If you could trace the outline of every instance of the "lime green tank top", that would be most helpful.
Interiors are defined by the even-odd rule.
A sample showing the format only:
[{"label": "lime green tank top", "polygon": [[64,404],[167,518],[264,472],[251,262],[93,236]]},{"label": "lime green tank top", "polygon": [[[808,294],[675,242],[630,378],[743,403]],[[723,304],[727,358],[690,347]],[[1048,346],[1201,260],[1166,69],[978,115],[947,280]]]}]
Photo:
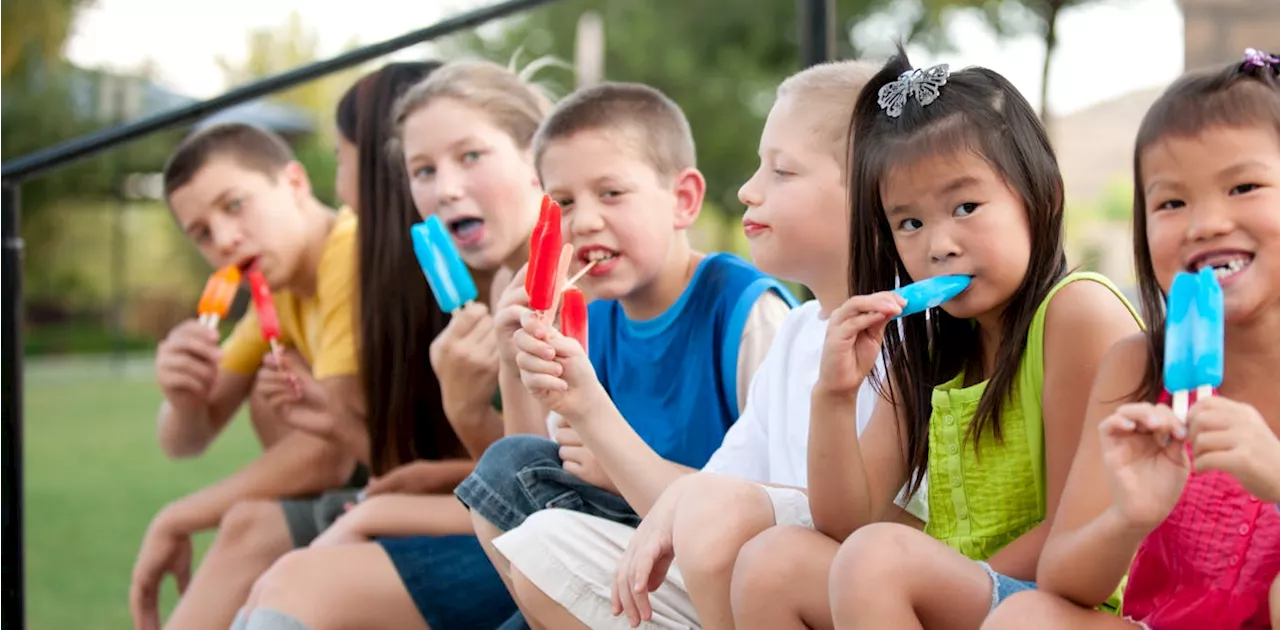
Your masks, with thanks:
[{"label": "lime green tank top", "polygon": [[929,434],[928,483],[929,520],[924,531],[973,560],[986,560],[1008,544],[1042,522],[1046,514],[1046,492],[1042,403],[1044,372],[1044,329],[1048,303],[1061,288],[1075,281],[1089,280],[1106,286],[1126,305],[1137,322],[1142,319],[1115,285],[1103,275],[1092,273],[1071,273],[1052,288],[1035,313],[1012,392],[1001,408],[1002,445],[997,443],[989,431],[980,436],[980,454],[976,454],[971,440],[965,440],[987,382],[963,388],[964,373],[933,389]]}]

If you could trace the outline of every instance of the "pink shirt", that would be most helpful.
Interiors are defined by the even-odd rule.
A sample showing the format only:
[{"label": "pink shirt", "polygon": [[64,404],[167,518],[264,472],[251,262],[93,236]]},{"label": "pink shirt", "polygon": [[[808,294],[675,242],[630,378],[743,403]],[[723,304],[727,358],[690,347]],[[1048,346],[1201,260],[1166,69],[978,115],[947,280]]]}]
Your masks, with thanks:
[{"label": "pink shirt", "polygon": [[1123,614],[1156,630],[1199,630],[1215,628],[1261,629],[1270,627],[1269,591],[1280,572],[1280,515],[1275,506],[1251,495],[1231,476],[1217,471],[1191,475],[1173,512],[1143,541],[1132,564],[1123,604]]}]

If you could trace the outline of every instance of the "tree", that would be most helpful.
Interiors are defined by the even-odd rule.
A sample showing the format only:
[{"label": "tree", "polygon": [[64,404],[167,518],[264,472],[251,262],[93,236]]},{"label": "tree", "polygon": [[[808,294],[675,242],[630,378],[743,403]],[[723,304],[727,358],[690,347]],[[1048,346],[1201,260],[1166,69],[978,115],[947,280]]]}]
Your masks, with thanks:
[{"label": "tree", "polygon": [[78,11],[89,4],[90,0],[4,0],[0,5],[0,36],[2,52],[2,74],[6,78],[24,66],[24,62],[34,58],[45,60],[60,58],[72,24]]},{"label": "tree", "polygon": [[[644,82],[661,90],[682,106],[695,134],[699,165],[708,180],[708,202],[735,215],[741,206],[735,192],[756,167],[757,142],[777,84],[787,75],[798,70],[797,2],[784,0],[754,3],[747,9],[738,0],[650,0],[642,3],[604,0],[564,0],[513,19],[496,31],[483,29],[444,42],[445,59],[470,54],[522,67],[543,56],[572,61],[577,18],[587,11],[599,12],[605,26],[604,76],[607,80]],[[872,43],[880,50],[891,38],[888,33],[867,34],[867,42],[855,40],[853,27],[865,18],[892,7],[906,37],[930,47],[946,46],[946,38],[940,27],[946,10],[976,6],[974,0],[919,0],[915,2],[884,0],[837,0],[837,57],[846,58],[861,56]],[[554,69],[535,77],[558,98],[575,86],[571,70]]]}]

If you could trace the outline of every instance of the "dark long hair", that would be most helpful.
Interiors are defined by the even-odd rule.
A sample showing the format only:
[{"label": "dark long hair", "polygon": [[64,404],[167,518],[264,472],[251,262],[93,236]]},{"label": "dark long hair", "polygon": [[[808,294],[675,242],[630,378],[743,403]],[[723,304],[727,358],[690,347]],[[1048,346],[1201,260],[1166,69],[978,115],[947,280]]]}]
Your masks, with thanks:
[{"label": "dark long hair", "polygon": [[391,113],[396,100],[403,92],[441,65],[435,62],[391,63],[361,79],[344,94],[337,107],[336,120],[340,134],[358,147],[359,352],[361,377],[366,398],[372,472],[377,475],[416,459],[437,459],[458,455],[461,446],[442,410],[439,384],[429,362],[428,346],[449,320],[434,302],[411,249],[409,227],[420,219],[408,191],[403,164],[391,156],[386,147],[393,136]]},{"label": "dark long hair", "polygon": [[1169,87],[1153,104],[1144,117],[1137,135],[1134,158],[1133,252],[1144,320],[1147,324],[1146,334],[1148,353],[1146,369],[1138,389],[1131,396],[1136,399],[1156,401],[1163,390],[1163,360],[1166,294],[1157,281],[1147,238],[1146,200],[1140,158],[1148,148],[1166,137],[1192,137],[1211,127],[1270,127],[1280,139],[1280,63],[1249,63],[1235,62],[1226,66],[1186,74]]},{"label": "dark long hair", "polygon": [[[1031,236],[1031,257],[1026,275],[1003,312],[1003,334],[994,371],[983,394],[970,433],[976,450],[982,431],[989,430],[1001,441],[1000,408],[1012,393],[1033,315],[1054,285],[1067,273],[1063,242],[1063,183],[1048,137],[1030,105],[1004,77],[986,68],[971,68],[951,73],[936,100],[926,106],[909,97],[899,117],[890,117],[878,104],[878,90],[913,69],[900,44],[896,53],[859,94],[851,124],[851,295],[862,295],[895,289],[895,281],[913,282],[898,253],[879,193],[888,173],[925,156],[970,151],[984,159],[1020,197],[1027,211]],[[980,331],[970,322],[952,317],[940,308],[902,319],[901,326],[886,326],[882,351],[890,371],[888,397],[897,404],[906,422],[905,451],[910,473],[909,492],[914,492],[925,475],[928,455],[928,432],[932,389],[970,366],[981,365]]]}]

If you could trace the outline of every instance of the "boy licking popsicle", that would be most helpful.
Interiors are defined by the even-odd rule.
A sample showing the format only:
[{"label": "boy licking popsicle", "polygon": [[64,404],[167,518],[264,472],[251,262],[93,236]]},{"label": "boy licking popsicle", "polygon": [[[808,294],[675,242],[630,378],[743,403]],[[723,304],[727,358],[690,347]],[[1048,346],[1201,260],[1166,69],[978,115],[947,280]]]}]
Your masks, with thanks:
[{"label": "boy licking popsicle", "polygon": [[[350,211],[334,212],[314,198],[307,175],[284,142],[271,133],[245,124],[209,127],[186,138],[170,158],[164,173],[166,199],[181,229],[211,264],[222,270],[223,292],[201,307],[200,317],[180,324],[159,345],[156,361],[157,379],[165,399],[159,411],[157,432],[162,450],[172,458],[192,457],[204,451],[247,399],[250,417],[265,453],[235,474],[166,506],[153,519],[142,542],[133,573],[129,602],[136,627],[158,628],[157,594],[163,575],[173,572],[184,595],[169,622],[175,627],[226,627],[246,593],[242,591],[271,559],[311,541],[355,490],[316,496],[344,485],[363,485],[355,460],[324,440],[291,427],[330,422],[328,415],[340,416],[339,426],[363,428],[363,402],[356,376],[356,356],[352,339],[356,218]],[[277,324],[268,330],[287,351],[272,353],[255,309],[248,312],[221,346],[212,319],[226,315],[225,286],[237,275],[260,275],[271,294],[264,304],[274,303]],[[191,576],[191,535],[217,526],[219,533],[194,580]]]}]

